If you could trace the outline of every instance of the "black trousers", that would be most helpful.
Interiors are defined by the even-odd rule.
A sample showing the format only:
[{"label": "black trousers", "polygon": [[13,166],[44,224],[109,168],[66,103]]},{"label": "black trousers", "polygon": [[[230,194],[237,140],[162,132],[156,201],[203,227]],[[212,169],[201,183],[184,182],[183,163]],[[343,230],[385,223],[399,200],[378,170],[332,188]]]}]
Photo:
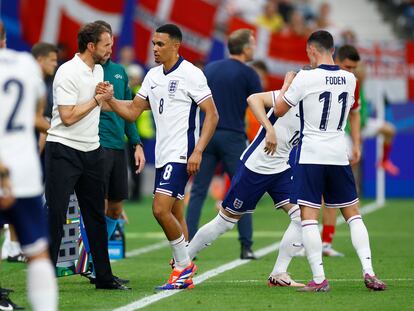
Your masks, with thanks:
[{"label": "black trousers", "polygon": [[46,177],[45,192],[49,215],[50,245],[50,253],[52,261],[56,266],[58,254],[63,233],[63,226],[66,222],[66,214],[70,196],[75,189],[84,222],[91,251],[97,279],[97,283],[104,283],[109,282],[113,279],[108,252],[108,241],[104,211],[104,155],[101,147],[93,151],[87,152],[82,152],[59,143],[51,142],[47,142],[45,154],[45,173]]}]

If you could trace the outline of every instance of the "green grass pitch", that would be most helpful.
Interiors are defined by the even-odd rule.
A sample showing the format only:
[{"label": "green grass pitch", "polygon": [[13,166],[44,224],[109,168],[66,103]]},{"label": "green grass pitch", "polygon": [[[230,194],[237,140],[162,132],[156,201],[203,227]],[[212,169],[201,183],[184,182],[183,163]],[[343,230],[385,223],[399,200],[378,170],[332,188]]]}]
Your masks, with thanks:
[{"label": "green grass pitch", "polygon": [[[352,247],[347,224],[338,225],[333,246],[347,255],[343,258],[324,258],[326,276],[330,281],[332,290],[328,293],[297,293],[294,288],[268,288],[265,281],[273,267],[277,252],[273,252],[259,259],[213,277],[198,285],[194,289],[181,292],[151,304],[143,309],[151,310],[322,310],[414,310],[414,227],[412,223],[414,217],[413,200],[389,200],[383,208],[363,217],[369,231],[375,272],[389,285],[385,292],[370,292],[364,287],[359,261]],[[168,264],[171,254],[168,246],[159,249],[113,263],[112,268],[117,276],[131,280],[132,291],[126,292],[97,290],[84,278],[77,276],[59,278],[59,310],[112,310],[156,293],[154,287],[163,283],[167,280],[171,270]],[[153,245],[165,240],[163,233],[152,215],[150,197],[139,203],[125,203],[130,223],[126,228],[127,250],[130,251]],[[254,216],[254,251],[279,241],[288,223],[288,218],[284,212],[274,210],[270,199],[266,197],[261,200]],[[196,262],[199,268],[198,275],[238,258],[240,250],[236,229],[220,238],[212,245],[199,254]],[[14,289],[15,293],[11,294],[12,300],[30,310],[25,290],[26,264],[2,262],[0,274],[1,286]],[[311,277],[310,269],[305,258],[295,258],[289,269],[293,279],[308,282]],[[209,221],[215,214],[214,203],[210,198],[206,203],[203,213],[202,223]]]}]

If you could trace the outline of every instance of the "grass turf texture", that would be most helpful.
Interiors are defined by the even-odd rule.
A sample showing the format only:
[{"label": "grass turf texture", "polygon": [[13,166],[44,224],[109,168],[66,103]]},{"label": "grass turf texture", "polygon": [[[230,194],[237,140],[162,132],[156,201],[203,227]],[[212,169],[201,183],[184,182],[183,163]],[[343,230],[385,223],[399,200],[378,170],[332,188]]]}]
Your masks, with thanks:
[{"label": "grass turf texture", "polygon": [[[344,258],[324,258],[325,271],[332,289],[330,293],[297,293],[294,288],[267,288],[266,280],[274,265],[276,253],[270,254],[260,259],[226,272],[197,285],[194,290],[182,292],[147,306],[146,310],[178,309],[183,310],[268,310],[282,308],[286,310],[304,309],[309,310],[354,310],[365,309],[388,310],[414,310],[414,249],[411,244],[414,232],[411,222],[414,217],[413,201],[405,200],[388,200],[386,207],[363,217],[370,235],[374,268],[377,274],[388,283],[388,289],[384,292],[369,292],[363,284],[360,265],[351,243],[347,224],[338,225],[333,247],[346,254]],[[132,291],[111,291],[97,290],[84,278],[77,276],[59,278],[59,310],[111,310],[155,293],[154,287],[164,283],[169,277],[170,269],[168,262],[171,255],[169,247],[164,248],[113,263],[112,268],[117,276],[131,280]],[[165,240],[164,235],[152,215],[151,208],[151,199],[148,198],[139,203],[125,203],[130,223],[126,228],[127,242],[127,251],[155,244]],[[274,210],[270,199],[266,197],[260,202],[254,217],[254,249],[259,249],[280,240],[289,220],[284,212]],[[212,245],[199,254],[197,262],[199,275],[209,270],[238,258],[240,251],[236,229],[220,238]],[[14,302],[29,308],[25,290],[26,269],[25,264],[3,262],[0,273],[1,286],[16,290],[10,297]],[[289,269],[294,279],[306,282],[311,278],[310,269],[305,258],[295,258]],[[209,221],[215,216],[214,202],[210,199],[206,202],[201,223]]]}]

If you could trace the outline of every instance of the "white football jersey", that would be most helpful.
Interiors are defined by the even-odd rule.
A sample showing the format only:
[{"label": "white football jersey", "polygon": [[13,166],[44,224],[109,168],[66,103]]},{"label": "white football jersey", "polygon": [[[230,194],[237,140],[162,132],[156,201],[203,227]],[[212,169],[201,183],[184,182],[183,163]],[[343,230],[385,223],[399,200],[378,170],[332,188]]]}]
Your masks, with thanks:
[{"label": "white football jersey", "polygon": [[342,70],[337,65],[321,65],[314,70],[301,70],[296,76],[284,96],[284,100],[291,106],[299,105],[299,113],[301,117],[301,132],[302,140],[299,146],[299,163],[306,164],[349,165],[345,136],[345,127],[349,112],[354,102],[354,96],[356,84],[356,78],[352,73]]},{"label": "white football jersey", "polygon": [[[266,144],[265,140],[266,130],[261,126],[257,133],[255,138],[242,154],[240,158],[247,168],[254,172],[267,175],[279,173],[284,171],[290,167],[288,163],[289,159],[289,155],[294,145],[296,145],[299,141],[299,135],[300,121],[297,107],[289,110],[284,117],[278,118],[274,115],[274,108],[270,109],[267,115],[274,128],[276,135],[276,140],[277,144],[275,153],[271,155],[265,153],[264,148]],[[273,91],[272,94],[273,106],[280,91]]]},{"label": "white football jersey", "polygon": [[156,168],[163,167],[167,162],[186,163],[192,152],[198,140],[200,131],[199,109],[198,105],[206,99],[212,96],[205,77],[202,71],[189,62],[180,57],[179,61],[169,72],[165,73],[162,65],[152,68],[145,77],[142,86],[137,94],[141,98],[148,100],[154,117],[156,129],[155,164]]},{"label": "white football jersey", "polygon": [[29,53],[23,52],[18,52],[7,49],[0,49],[0,160],[10,169],[12,188],[14,195],[18,198],[34,197],[39,195],[43,192],[40,163],[34,127],[35,116],[38,99],[45,94],[45,88],[40,69],[37,63]]}]

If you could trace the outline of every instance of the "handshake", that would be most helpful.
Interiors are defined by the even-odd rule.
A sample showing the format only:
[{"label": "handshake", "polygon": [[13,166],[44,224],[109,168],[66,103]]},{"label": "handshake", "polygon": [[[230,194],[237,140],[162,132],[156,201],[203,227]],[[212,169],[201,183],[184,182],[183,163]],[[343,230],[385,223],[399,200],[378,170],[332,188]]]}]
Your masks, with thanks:
[{"label": "handshake", "polygon": [[99,82],[96,87],[95,92],[96,94],[94,98],[100,106],[107,104],[113,98],[114,92],[113,85],[108,82],[109,81],[105,81],[103,82]]}]

